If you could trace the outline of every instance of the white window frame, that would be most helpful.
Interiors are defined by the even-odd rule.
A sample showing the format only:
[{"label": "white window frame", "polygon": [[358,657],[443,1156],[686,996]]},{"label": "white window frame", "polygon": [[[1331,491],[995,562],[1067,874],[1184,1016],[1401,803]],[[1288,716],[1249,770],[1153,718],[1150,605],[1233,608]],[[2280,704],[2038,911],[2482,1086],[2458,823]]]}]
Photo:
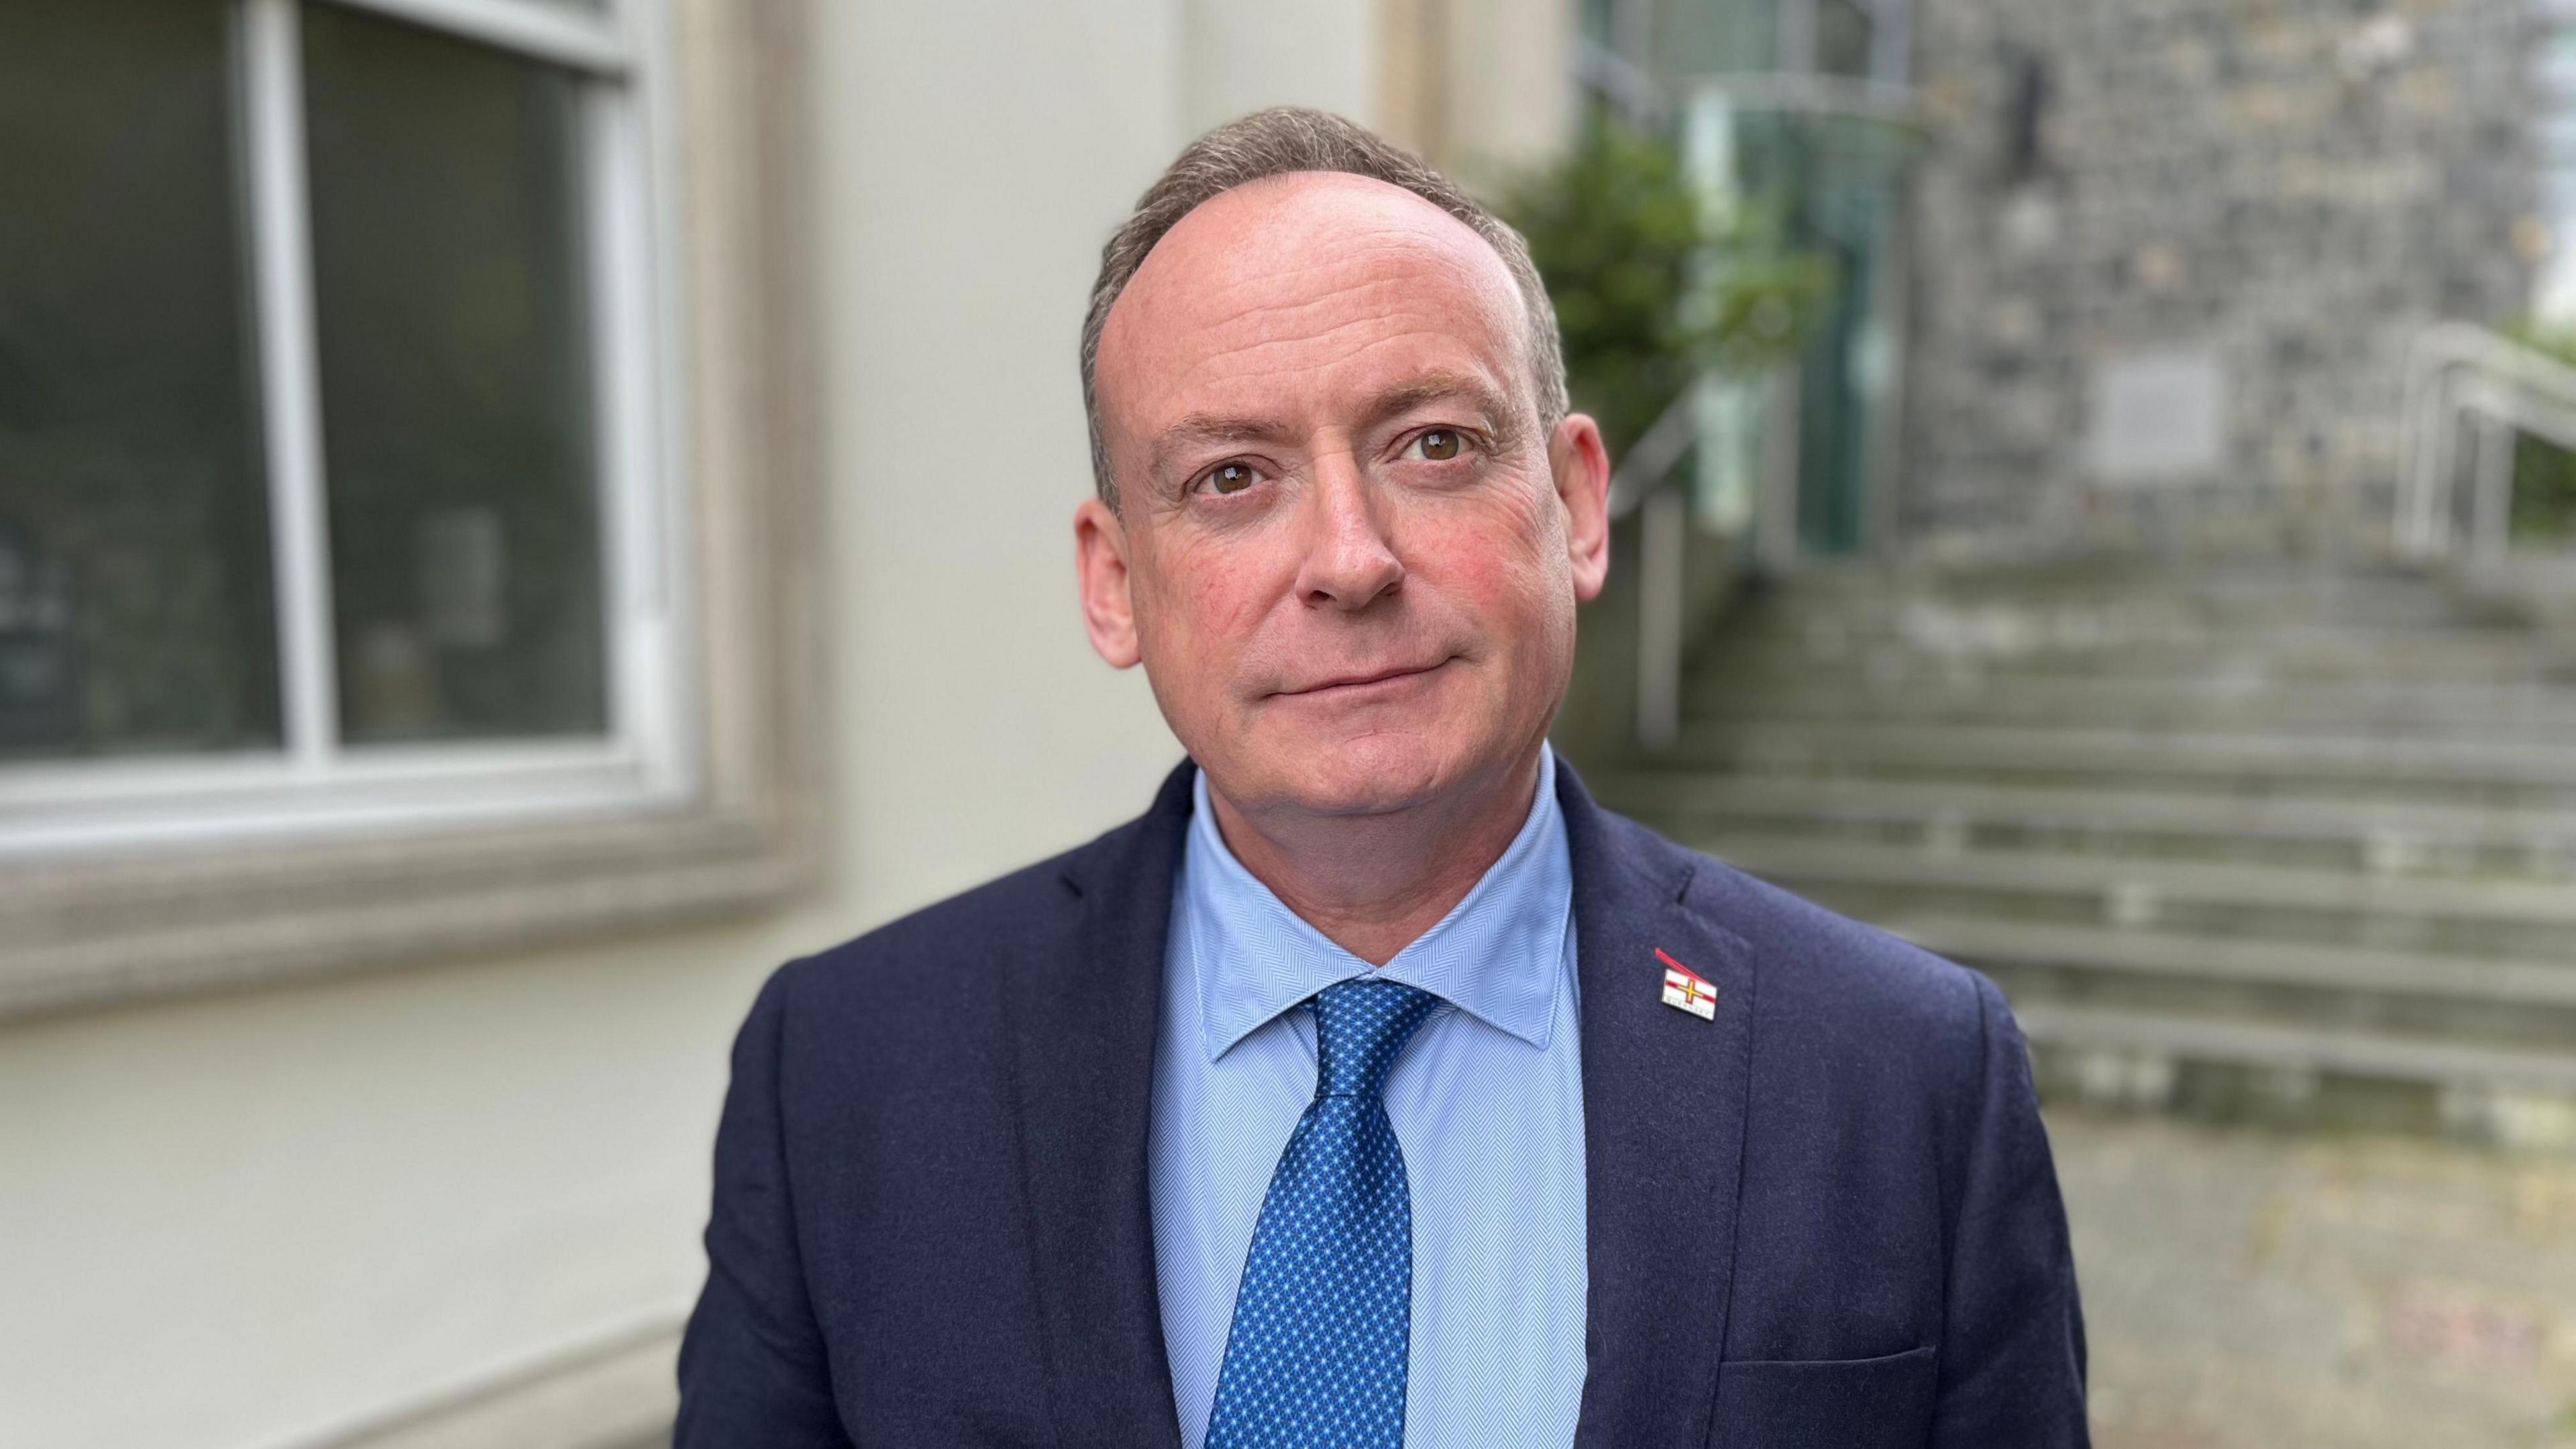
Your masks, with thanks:
[{"label": "white window frame", "polygon": [[283,749],[0,766],[0,854],[28,857],[285,833],[384,829],[669,806],[694,788],[676,621],[686,582],[671,543],[670,458],[651,421],[674,413],[656,395],[661,322],[643,108],[653,101],[633,32],[652,0],[626,0],[596,15],[527,0],[314,0],[384,15],[577,73],[581,80],[580,153],[595,464],[603,583],[601,610],[608,726],[603,736],[346,748],[340,737],[305,137],[300,0],[236,0],[245,148],[284,742]]},{"label": "white window frame", "polygon": [[[168,991],[384,966],[769,905],[811,884],[819,838],[811,806],[819,749],[810,387],[801,162],[801,7],[792,0],[608,0],[595,11],[542,0],[233,0],[237,19],[285,745],[272,751],[0,766],[0,1019]],[[609,728],[602,737],[347,747],[339,742],[302,105],[301,18],[306,2],[369,11],[574,71],[584,79],[581,123]],[[672,62],[675,35],[691,45],[686,74]]]}]

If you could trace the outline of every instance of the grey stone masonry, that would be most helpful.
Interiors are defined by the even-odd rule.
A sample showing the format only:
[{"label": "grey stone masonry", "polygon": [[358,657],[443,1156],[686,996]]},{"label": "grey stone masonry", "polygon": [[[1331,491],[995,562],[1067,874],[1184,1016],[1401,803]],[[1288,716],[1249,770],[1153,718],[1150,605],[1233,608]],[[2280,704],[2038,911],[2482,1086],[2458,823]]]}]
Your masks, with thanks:
[{"label": "grey stone masonry", "polygon": [[2312,531],[2363,544],[2386,533],[2402,355],[2412,336],[2438,318],[2503,324],[2527,307],[2534,266],[2552,243],[2538,200],[2532,53],[2546,25],[2522,0],[1922,0],[1916,72],[1933,136],[1914,179],[1908,416],[1900,517],[1915,544],[2243,519],[2249,529]]}]

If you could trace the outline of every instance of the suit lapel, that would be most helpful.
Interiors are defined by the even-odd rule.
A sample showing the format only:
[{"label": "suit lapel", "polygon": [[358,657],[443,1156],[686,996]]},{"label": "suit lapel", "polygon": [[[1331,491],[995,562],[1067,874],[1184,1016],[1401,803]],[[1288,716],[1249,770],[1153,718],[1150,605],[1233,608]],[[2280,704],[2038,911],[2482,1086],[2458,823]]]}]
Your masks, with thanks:
[{"label": "suit lapel", "polygon": [[1174,877],[1190,805],[1191,763],[1172,773],[1146,816],[1067,865],[1065,883],[1080,894],[1081,926],[1057,956],[1027,962],[1018,989],[1007,995],[1019,1096],[1023,1172],[1057,1425],[1064,1443],[1178,1449],[1180,1437],[1158,1303],[1147,1168],[1152,1064]]},{"label": "suit lapel", "polygon": [[[1571,770],[1559,761],[1559,793],[1568,835],[1576,912],[1587,1208],[1586,1378],[1575,1440],[1578,1449],[1697,1449],[1708,1442],[1733,1273],[1735,1222],[1746,1124],[1754,980],[1747,943],[1684,906],[1692,859],[1644,830],[1598,809]],[[1661,1003],[1661,949],[1717,987],[1716,1016],[1710,1022]]]}]

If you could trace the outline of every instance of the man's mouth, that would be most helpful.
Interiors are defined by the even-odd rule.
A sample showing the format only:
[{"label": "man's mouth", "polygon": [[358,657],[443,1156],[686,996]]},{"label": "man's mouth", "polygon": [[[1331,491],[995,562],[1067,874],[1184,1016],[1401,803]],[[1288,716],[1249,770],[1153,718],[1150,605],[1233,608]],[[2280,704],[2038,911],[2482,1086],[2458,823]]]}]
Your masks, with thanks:
[{"label": "man's mouth", "polygon": [[1403,681],[1429,674],[1450,662],[1444,658],[1430,664],[1398,666],[1374,671],[1335,676],[1302,687],[1278,691],[1281,696],[1295,698],[1320,698],[1346,694],[1357,694],[1375,689],[1398,685]]}]

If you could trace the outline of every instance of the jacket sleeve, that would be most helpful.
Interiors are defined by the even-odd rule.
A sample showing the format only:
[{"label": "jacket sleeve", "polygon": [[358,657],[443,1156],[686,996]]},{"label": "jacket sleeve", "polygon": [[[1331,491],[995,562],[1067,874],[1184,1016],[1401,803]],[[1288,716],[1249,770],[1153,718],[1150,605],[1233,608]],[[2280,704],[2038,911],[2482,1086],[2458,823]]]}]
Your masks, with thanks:
[{"label": "jacket sleeve", "polygon": [[2085,1404],[2086,1348],[2066,1217],[2032,1082],[2026,1043],[2000,993],[1982,974],[1974,974],[1982,1026],[1982,1070],[1963,1162],[1953,1165],[1959,1185],[1932,1444],[1939,1449],[2081,1449],[2089,1444]]},{"label": "jacket sleeve", "polygon": [[684,1334],[678,1362],[680,1400],[673,1449],[849,1449],[836,1414],[823,1343],[806,1287],[784,1161],[779,1098],[779,1063],[786,984],[794,963],[764,985],[734,1043],[731,1080],[716,1136],[712,1211],[705,1235],[709,1274]]}]

